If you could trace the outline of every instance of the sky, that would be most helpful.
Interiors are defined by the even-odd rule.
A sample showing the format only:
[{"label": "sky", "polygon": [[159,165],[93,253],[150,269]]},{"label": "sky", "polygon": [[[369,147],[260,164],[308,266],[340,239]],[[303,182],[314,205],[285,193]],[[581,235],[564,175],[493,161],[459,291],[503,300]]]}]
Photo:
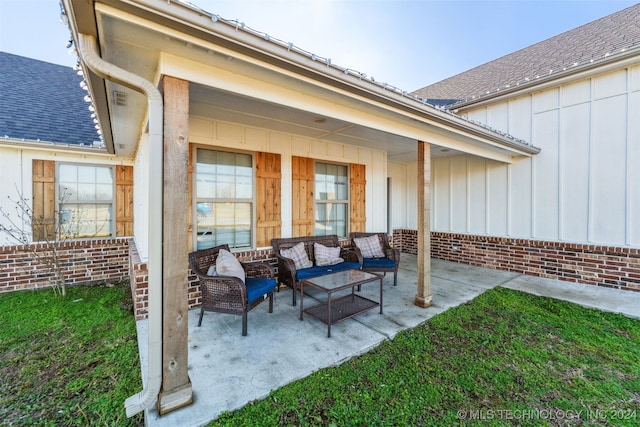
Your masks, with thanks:
[{"label": "sky", "polygon": [[[333,64],[359,71],[389,84],[410,92],[633,5],[637,1],[605,0],[534,1],[434,0],[191,0],[193,4],[225,19],[238,20],[248,26],[322,57],[329,58]],[[77,62],[76,56],[68,54],[69,29],[59,22],[60,9],[58,0],[0,0],[0,51],[72,67]]]}]

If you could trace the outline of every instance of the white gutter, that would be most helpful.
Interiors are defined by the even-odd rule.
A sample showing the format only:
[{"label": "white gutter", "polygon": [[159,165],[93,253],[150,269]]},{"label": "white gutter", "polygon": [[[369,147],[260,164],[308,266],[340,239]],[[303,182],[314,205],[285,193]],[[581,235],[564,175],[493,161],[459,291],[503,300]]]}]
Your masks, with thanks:
[{"label": "white gutter", "polygon": [[148,259],[149,273],[148,306],[148,362],[147,377],[142,391],[125,399],[126,416],[130,417],[146,409],[156,400],[161,387],[162,373],[162,247],[163,225],[162,221],[163,203],[162,195],[163,173],[163,101],[159,90],[150,82],[140,77],[103,60],[99,55],[95,37],[78,32],[78,45],[79,55],[90,70],[102,78],[110,80],[142,93],[148,98],[149,154],[149,255]]}]

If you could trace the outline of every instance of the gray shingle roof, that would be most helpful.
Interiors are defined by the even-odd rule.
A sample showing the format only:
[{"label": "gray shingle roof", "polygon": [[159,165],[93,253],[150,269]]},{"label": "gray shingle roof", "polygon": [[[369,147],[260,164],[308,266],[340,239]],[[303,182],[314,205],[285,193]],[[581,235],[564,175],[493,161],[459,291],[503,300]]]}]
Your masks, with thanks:
[{"label": "gray shingle roof", "polygon": [[95,129],[88,103],[83,100],[87,93],[80,86],[82,79],[72,68],[2,52],[0,52],[0,137],[7,137],[15,139],[37,140],[55,143],[78,144],[90,145],[101,139]]},{"label": "gray shingle roof", "polygon": [[465,100],[484,95],[489,91],[494,92],[509,85],[521,84],[534,79],[538,76],[549,75],[552,70],[558,71],[577,65],[589,64],[593,59],[593,65],[609,55],[634,48],[640,47],[640,3],[535,44],[413,92],[415,96],[422,98],[450,100]]}]

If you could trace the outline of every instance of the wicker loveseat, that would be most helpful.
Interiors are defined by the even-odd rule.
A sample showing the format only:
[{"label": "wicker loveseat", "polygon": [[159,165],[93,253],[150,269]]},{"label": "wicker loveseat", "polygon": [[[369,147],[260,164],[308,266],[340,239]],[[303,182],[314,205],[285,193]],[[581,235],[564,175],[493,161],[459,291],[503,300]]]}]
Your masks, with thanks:
[{"label": "wicker loveseat", "polygon": [[[311,236],[288,238],[278,238],[272,239],[272,246],[276,257],[278,261],[278,281],[283,284],[289,287],[293,290],[292,304],[296,306],[296,292],[300,287],[300,281],[309,278],[323,275],[338,271],[350,269],[361,269],[362,263],[362,256],[357,248],[341,248],[340,252],[340,256],[344,261],[335,265],[320,266],[315,262],[314,245],[316,243],[332,248],[340,247],[337,235],[329,235],[327,236]],[[281,255],[283,250],[290,249],[301,242],[304,244],[304,248],[309,260],[313,262],[313,266],[297,270],[293,259]]]},{"label": "wicker loveseat", "polygon": [[229,250],[229,245],[221,245],[212,248],[195,251],[189,254],[189,263],[192,270],[197,276],[202,294],[202,303],[198,326],[201,326],[203,316],[205,311],[222,312],[242,315],[242,336],[247,336],[247,313],[268,297],[269,301],[269,313],[273,313],[273,292],[276,287],[275,273],[273,267],[266,263],[258,262],[240,263],[246,276],[245,283],[238,277],[219,275],[210,276],[207,274],[210,267],[216,265],[216,260],[221,249]]}]

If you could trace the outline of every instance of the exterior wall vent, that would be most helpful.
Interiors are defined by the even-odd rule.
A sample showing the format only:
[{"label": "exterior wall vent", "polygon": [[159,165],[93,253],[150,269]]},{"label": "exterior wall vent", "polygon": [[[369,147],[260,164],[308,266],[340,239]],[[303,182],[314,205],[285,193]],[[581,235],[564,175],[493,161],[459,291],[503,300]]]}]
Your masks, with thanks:
[{"label": "exterior wall vent", "polygon": [[116,106],[126,106],[127,104],[127,93],[119,91],[114,91],[113,94],[113,101]]}]

